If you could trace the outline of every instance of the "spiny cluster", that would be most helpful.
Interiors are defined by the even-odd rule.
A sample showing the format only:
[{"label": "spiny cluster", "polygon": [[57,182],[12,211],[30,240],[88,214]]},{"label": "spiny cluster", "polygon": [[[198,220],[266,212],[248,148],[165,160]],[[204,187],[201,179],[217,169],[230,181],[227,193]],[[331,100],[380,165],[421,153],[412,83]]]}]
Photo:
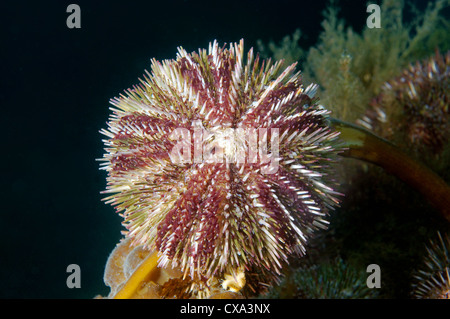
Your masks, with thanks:
[{"label": "spiny cluster", "polygon": [[[180,46],[176,59],[160,62],[152,59],[151,69],[140,83],[111,101],[113,111],[106,130],[100,131],[107,136],[103,168],[108,171],[107,202],[114,206],[124,219],[126,234],[135,244],[158,250],[160,254],[160,265],[176,264],[187,275],[196,280],[253,270],[271,279],[276,278],[291,254],[304,254],[304,245],[314,229],[326,226],[326,211],[339,203],[331,168],[337,151],[338,133],[329,128],[327,121],[328,111],[319,106],[313,96],[317,86],[302,87],[300,72],[294,73],[295,63],[283,70],[281,60],[275,63],[255,57],[252,48],[245,57],[242,40],[226,49],[213,42],[209,47],[189,54]],[[223,161],[205,161],[205,153],[212,155],[223,154]],[[252,130],[260,135],[241,135]],[[198,139],[200,132],[206,132],[203,139]],[[204,143],[195,143],[196,138]]]},{"label": "spiny cluster", "polygon": [[414,297],[421,299],[450,299],[450,237],[447,235],[443,236],[438,232],[438,241],[431,241],[430,245],[427,248],[427,254],[424,261],[424,265],[421,270],[419,270],[415,276],[417,282],[413,284]]},{"label": "spiny cluster", "polygon": [[[450,51],[444,56],[437,52],[434,56],[423,62],[418,62],[410,66],[398,77],[384,85],[380,94],[372,103],[371,107],[360,123],[379,135],[399,144],[405,143],[420,151],[425,149],[437,154],[441,153],[450,136],[450,97],[449,93],[450,81]],[[404,140],[399,139],[403,132]]]},{"label": "spiny cluster", "polygon": [[268,298],[275,299],[285,298],[294,299],[372,299],[378,297],[378,289],[372,289],[367,286],[367,273],[361,269],[356,268],[339,258],[336,258],[328,261],[322,261],[318,263],[313,263],[310,261],[305,262],[298,268],[292,270],[289,277],[283,279],[280,285],[270,289],[269,293],[263,296]]}]

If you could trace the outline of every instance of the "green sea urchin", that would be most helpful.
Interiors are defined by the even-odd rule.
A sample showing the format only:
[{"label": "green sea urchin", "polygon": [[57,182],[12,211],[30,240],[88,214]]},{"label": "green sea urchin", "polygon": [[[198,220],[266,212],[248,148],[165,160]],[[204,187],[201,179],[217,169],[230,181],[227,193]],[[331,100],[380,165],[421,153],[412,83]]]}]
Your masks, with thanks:
[{"label": "green sea urchin", "polygon": [[205,280],[213,276],[223,278],[225,274],[235,275],[241,271],[255,271],[264,274],[264,280],[276,279],[291,254],[304,254],[304,244],[315,228],[325,227],[327,210],[338,204],[338,196],[330,169],[338,149],[337,142],[338,133],[329,127],[327,120],[328,111],[318,105],[314,96],[316,85],[303,88],[299,72],[294,74],[295,63],[282,71],[282,62],[260,61],[251,48],[245,59],[242,40],[226,49],[213,42],[208,49],[189,54],[180,46],[176,59],[159,62],[153,59],[151,73],[147,73],[141,83],[111,101],[113,113],[108,124],[109,129],[100,131],[109,138],[104,141],[106,148],[102,166],[108,172],[106,193],[112,193],[105,201],[114,206],[124,219],[125,233],[134,243],[159,251],[159,265],[164,266],[173,263],[194,280]]}]

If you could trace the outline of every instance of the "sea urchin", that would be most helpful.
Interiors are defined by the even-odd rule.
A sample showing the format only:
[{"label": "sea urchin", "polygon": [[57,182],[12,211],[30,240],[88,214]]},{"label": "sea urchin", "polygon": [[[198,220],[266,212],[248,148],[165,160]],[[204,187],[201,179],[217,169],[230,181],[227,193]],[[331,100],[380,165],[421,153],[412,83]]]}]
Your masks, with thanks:
[{"label": "sea urchin", "polygon": [[413,297],[420,299],[450,299],[450,237],[447,235],[442,236],[440,232],[438,232],[438,240],[432,240],[429,245],[426,246],[427,253],[424,260],[424,265],[417,272],[414,276],[416,280],[413,285]]},{"label": "sea urchin", "polygon": [[106,193],[112,194],[105,200],[114,206],[124,219],[125,233],[134,243],[159,251],[159,265],[174,264],[193,279],[204,280],[213,276],[221,278],[226,274],[253,271],[264,275],[268,281],[277,277],[291,254],[304,254],[304,246],[313,229],[327,225],[324,217],[329,209],[339,202],[330,170],[338,149],[337,144],[338,133],[329,127],[327,117],[328,111],[319,106],[313,96],[317,86],[302,87],[300,72],[294,74],[295,64],[281,70],[282,62],[260,61],[251,48],[245,58],[242,40],[228,48],[218,46],[217,42],[210,44],[208,48],[189,54],[180,46],[176,59],[159,62],[153,59],[151,73],[147,72],[140,84],[111,101],[113,113],[108,123],[109,129],[100,131],[108,137],[102,167],[108,172]]}]

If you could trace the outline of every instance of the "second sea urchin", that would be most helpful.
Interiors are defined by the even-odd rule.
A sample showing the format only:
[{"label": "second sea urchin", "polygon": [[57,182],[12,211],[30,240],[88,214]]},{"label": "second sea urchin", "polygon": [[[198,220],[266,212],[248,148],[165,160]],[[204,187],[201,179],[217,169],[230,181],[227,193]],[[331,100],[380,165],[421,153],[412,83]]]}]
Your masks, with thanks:
[{"label": "second sea urchin", "polygon": [[420,268],[415,275],[416,282],[413,285],[413,297],[420,299],[450,299],[450,237],[447,235],[442,236],[440,232],[438,232],[438,240],[434,240],[426,247],[427,253],[424,261],[424,265]]},{"label": "second sea urchin", "polygon": [[400,146],[404,145],[419,151],[427,151],[437,155],[442,152],[449,140],[450,130],[450,97],[449,93],[450,79],[450,51],[443,55],[436,51],[435,55],[424,61],[416,62],[403,71],[401,75],[390,81],[385,83],[379,95],[372,101],[370,109],[366,113],[363,119],[358,122],[375,133],[391,141]]},{"label": "second sea urchin", "polygon": [[242,41],[222,48],[215,41],[207,49],[189,54],[180,46],[176,60],[152,61],[152,68],[140,83],[111,101],[113,113],[108,124],[109,128],[101,132],[107,136],[103,168],[108,171],[107,202],[114,206],[124,219],[127,237],[132,238],[134,244],[158,250],[160,266],[177,265],[186,276],[202,281],[212,277],[223,278],[227,273],[235,276],[240,272],[252,271],[263,275],[267,282],[277,277],[291,254],[304,254],[304,245],[314,229],[326,225],[326,211],[338,203],[337,194],[330,169],[336,154],[338,133],[329,127],[327,120],[328,111],[319,106],[314,96],[315,85],[303,88],[299,72],[294,73],[295,63],[283,70],[282,62],[260,61],[251,48],[245,58]]}]

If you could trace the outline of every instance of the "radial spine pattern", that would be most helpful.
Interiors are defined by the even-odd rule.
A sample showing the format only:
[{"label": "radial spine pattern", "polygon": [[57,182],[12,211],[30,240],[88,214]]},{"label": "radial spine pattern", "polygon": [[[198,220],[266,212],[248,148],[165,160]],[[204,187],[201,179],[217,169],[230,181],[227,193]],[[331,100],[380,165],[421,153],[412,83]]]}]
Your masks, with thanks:
[{"label": "radial spine pattern", "polygon": [[108,171],[107,202],[114,206],[124,219],[126,234],[136,243],[161,252],[159,262],[163,266],[173,262],[192,278],[205,278],[254,269],[276,278],[291,254],[303,255],[305,243],[313,230],[326,224],[325,217],[327,210],[338,203],[338,196],[329,170],[337,152],[336,142],[338,134],[327,126],[328,111],[319,106],[313,96],[317,86],[302,87],[300,72],[294,74],[295,64],[281,70],[282,62],[261,61],[251,48],[245,57],[242,40],[225,48],[214,42],[208,48],[189,54],[180,46],[176,59],[160,62],[153,59],[151,69],[137,85],[111,101],[113,113],[108,123],[109,129],[100,131],[109,139],[104,140],[106,147],[102,167]]}]

